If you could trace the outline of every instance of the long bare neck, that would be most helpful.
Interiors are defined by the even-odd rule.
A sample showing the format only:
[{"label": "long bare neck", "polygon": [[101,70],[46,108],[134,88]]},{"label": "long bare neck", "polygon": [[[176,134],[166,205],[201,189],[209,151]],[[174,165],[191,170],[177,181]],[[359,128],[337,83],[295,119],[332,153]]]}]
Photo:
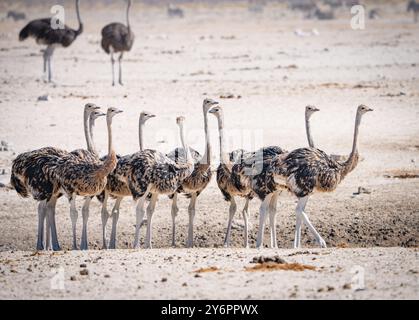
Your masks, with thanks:
[{"label": "long bare neck", "polygon": [[182,146],[186,153],[186,162],[190,164],[191,163],[193,163],[192,156],[189,147],[185,141],[184,128],[183,124],[180,124],[179,127],[180,137]]},{"label": "long bare neck", "polygon": [[359,158],[358,147],[358,142],[359,126],[361,122],[361,117],[363,116],[359,113],[357,113],[355,121],[355,126],[354,130],[353,143],[352,149],[348,159],[343,164],[342,170],[343,170],[342,174],[343,178],[345,176],[349,173],[357,166]]},{"label": "long bare neck", "polygon": [[88,151],[90,151],[97,155],[97,151],[96,146],[94,140],[94,134],[93,134],[95,123],[95,118],[94,118],[91,116],[90,115],[89,122],[89,126],[90,138],[91,150]]},{"label": "long bare neck", "polygon": [[205,142],[205,151],[204,155],[202,159],[202,164],[211,165],[211,150],[210,137],[208,125],[208,114],[206,109],[204,107],[204,112],[203,110],[204,116],[204,122]]},{"label": "long bare neck", "polygon": [[85,138],[86,140],[87,149],[91,152],[93,152],[93,148],[92,144],[91,137],[89,130],[89,119],[90,113],[86,110],[85,109],[84,114],[83,121]]},{"label": "long bare neck", "polygon": [[116,155],[113,149],[112,134],[112,121],[111,117],[107,116],[108,141],[108,154],[105,160],[96,172],[97,178],[101,179],[105,179],[115,168],[117,163],[117,160]]},{"label": "long bare neck", "polygon": [[129,14],[131,5],[131,1],[129,1],[127,2],[126,17],[126,22],[128,30],[130,31],[130,29]]},{"label": "long bare neck", "polygon": [[224,129],[224,118],[223,114],[219,114],[217,118],[218,120],[219,137],[220,153],[220,160],[221,164],[224,164],[230,171],[232,166],[231,165],[230,161],[229,156],[225,150],[225,146]]},{"label": "long bare neck", "polygon": [[142,118],[140,116],[139,125],[139,143],[140,151],[143,151],[144,149],[143,136],[143,132],[144,124],[145,124]]},{"label": "long bare neck", "polygon": [[108,157],[114,154],[113,146],[112,129],[112,118],[110,117],[108,117],[107,121],[108,139]]},{"label": "long bare neck", "polygon": [[308,141],[309,147],[314,148],[314,144],[311,133],[310,122],[310,116],[308,112],[306,112],[305,115],[305,119],[306,133]]},{"label": "long bare neck", "polygon": [[81,34],[83,30],[83,25],[81,20],[79,4],[79,0],[76,0],[76,12],[79,25],[79,27],[77,31],[77,35]]}]

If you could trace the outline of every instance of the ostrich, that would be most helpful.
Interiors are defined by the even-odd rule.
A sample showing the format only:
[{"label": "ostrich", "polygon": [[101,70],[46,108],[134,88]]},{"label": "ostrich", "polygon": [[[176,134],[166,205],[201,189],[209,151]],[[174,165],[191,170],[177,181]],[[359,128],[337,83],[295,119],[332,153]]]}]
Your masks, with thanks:
[{"label": "ostrich", "polygon": [[75,247],[75,223],[78,214],[75,204],[75,195],[84,196],[85,200],[82,208],[83,224],[82,235],[80,249],[85,250],[88,248],[87,241],[87,223],[89,215],[89,207],[92,197],[100,194],[106,186],[107,180],[107,176],[115,169],[117,161],[116,155],[113,147],[112,130],[111,128],[113,116],[123,111],[114,108],[108,108],[106,116],[108,133],[108,154],[104,162],[97,159],[87,158],[83,159],[74,157],[62,157],[59,162],[53,169],[54,178],[58,181],[61,189],[67,196],[70,202],[70,214],[73,226],[73,247]]},{"label": "ostrich", "polygon": [[304,210],[310,195],[315,192],[331,192],[335,190],[340,182],[356,167],[359,157],[357,146],[358,146],[358,140],[359,126],[363,115],[368,112],[374,110],[364,105],[360,105],[357,110],[356,116],[352,150],[347,160],[342,163],[335,160],[319,149],[313,148],[303,148],[297,149],[287,154],[280,155],[274,158],[267,166],[265,171],[266,177],[275,182],[275,189],[267,192],[263,195],[258,195],[264,199],[260,207],[259,226],[257,238],[257,246],[259,249],[263,242],[263,231],[269,204],[273,195],[280,189],[287,189],[298,198],[298,203],[296,209],[296,227],[294,243],[295,248],[300,247],[301,229],[301,223],[305,223],[321,247],[326,247],[325,241],[318,233],[310,221]]},{"label": "ostrich", "polygon": [[178,117],[176,121],[179,128],[182,147],[186,152],[186,162],[177,163],[162,153],[154,150],[145,150],[134,157],[130,162],[130,173],[127,180],[133,198],[136,203],[136,228],[135,233],[134,248],[139,248],[139,233],[144,214],[144,203],[150,192],[151,195],[150,203],[147,208],[147,229],[145,243],[145,248],[152,248],[152,218],[159,193],[170,195],[175,193],[182,184],[182,182],[192,174],[194,169],[194,163],[191,152],[184,139],[184,117]]},{"label": "ostrich", "polygon": [[[195,163],[193,173],[183,181],[180,187],[172,197],[172,206],[171,210],[172,220],[172,246],[175,247],[175,220],[179,210],[177,204],[177,193],[185,193],[190,198],[190,202],[188,207],[189,217],[189,225],[188,232],[187,247],[193,247],[193,227],[195,212],[196,201],[198,196],[206,187],[210,181],[212,176],[211,167],[211,153],[210,136],[208,126],[208,119],[207,114],[211,107],[219,103],[211,99],[205,99],[203,103],[204,129],[205,133],[205,152],[202,157],[196,150],[191,149],[191,153]],[[177,163],[186,162],[185,154],[185,150],[181,148],[177,148],[170,153],[166,155]]]},{"label": "ostrich", "polygon": [[83,31],[83,25],[81,21],[79,9],[79,4],[80,0],[76,0],[76,10],[79,26],[77,30],[72,29],[67,26],[63,26],[63,28],[53,28],[51,25],[51,18],[37,19],[29,22],[19,33],[19,40],[22,41],[29,37],[35,37],[37,44],[38,44],[47,46],[43,54],[43,71],[45,75],[48,67],[48,82],[52,82],[51,58],[56,47],[60,45],[65,48],[71,45],[74,41]]},{"label": "ostrich", "polygon": [[119,84],[123,86],[122,79],[122,75],[121,62],[125,51],[130,51],[132,47],[134,40],[134,34],[130,28],[129,19],[129,13],[131,5],[131,0],[127,0],[126,21],[126,26],[121,23],[117,22],[108,24],[103,28],[101,32],[102,36],[101,45],[103,49],[106,53],[111,55],[112,75],[112,86],[116,85],[115,84],[114,71],[114,64],[115,62],[113,54],[119,52],[121,53],[118,59],[119,65]]},{"label": "ostrich", "polygon": [[418,3],[414,0],[409,1],[407,11],[408,12],[413,11],[414,17],[414,21],[415,23],[418,22],[419,10],[419,3]]},{"label": "ostrich", "polygon": [[173,17],[184,18],[184,13],[182,9],[174,6],[170,2],[167,8],[167,13],[168,17],[172,18]]},{"label": "ostrich", "polygon": [[[112,218],[112,225],[111,236],[109,244],[110,249],[116,249],[116,230],[119,217],[119,210],[122,199],[127,196],[131,196],[131,193],[125,179],[127,177],[129,169],[129,161],[137,154],[132,154],[117,158],[118,160],[115,170],[108,175],[108,180],[105,189],[100,196],[98,196],[100,202],[102,202],[102,208],[101,212],[102,222],[103,246],[104,250],[108,247],[106,237],[106,226],[109,215],[107,208],[107,201],[109,196],[117,199],[111,212]],[[143,139],[143,128],[147,120],[155,117],[155,115],[146,111],[140,113],[139,122],[139,143],[140,151],[142,153],[144,144]]]},{"label": "ostrich", "polygon": [[[20,196],[25,197],[32,196],[35,200],[39,201],[38,208],[38,235],[36,248],[39,250],[44,250],[44,226],[47,207],[51,210],[55,210],[55,202],[62,195],[54,193],[59,189],[57,182],[52,179],[50,173],[51,165],[55,164],[59,158],[66,157],[70,155],[78,156],[83,158],[86,155],[80,150],[76,150],[70,153],[64,150],[52,147],[46,147],[35,150],[18,155],[12,164],[11,176],[10,183]],[[89,148],[87,121],[92,113],[100,109],[95,104],[87,103],[84,109],[84,117],[86,140]],[[53,250],[59,250],[59,245],[56,236],[55,223],[50,226],[55,229],[51,231],[53,238]],[[47,219],[46,228],[47,237],[46,247],[49,248],[49,237],[50,227]]]}]

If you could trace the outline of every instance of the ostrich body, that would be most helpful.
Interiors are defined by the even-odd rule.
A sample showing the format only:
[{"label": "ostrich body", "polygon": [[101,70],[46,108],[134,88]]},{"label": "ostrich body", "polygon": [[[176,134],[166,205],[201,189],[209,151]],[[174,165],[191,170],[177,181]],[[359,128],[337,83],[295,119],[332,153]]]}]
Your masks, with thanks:
[{"label": "ostrich body", "polygon": [[[106,226],[109,215],[107,208],[107,201],[109,197],[117,198],[111,213],[112,217],[112,225],[111,236],[109,244],[110,249],[116,249],[116,231],[121,201],[124,197],[131,196],[131,193],[126,180],[130,169],[130,161],[138,154],[125,155],[127,156],[118,157],[117,164],[115,170],[109,174],[105,189],[98,198],[101,203],[102,201],[102,208],[101,212],[102,222],[103,248],[107,249]],[[155,115],[146,111],[140,113],[139,122],[139,141],[140,151],[142,153],[144,144],[143,139],[143,128],[147,120],[155,117]]]},{"label": "ostrich body", "polygon": [[407,7],[407,12],[408,12],[412,11],[414,15],[414,21],[415,23],[418,22],[419,10],[419,3],[418,3],[414,0],[410,0]]},{"label": "ostrich body", "polygon": [[[193,247],[193,226],[195,214],[195,210],[197,198],[200,194],[207,186],[210,181],[212,176],[211,167],[211,151],[210,136],[208,126],[208,112],[212,106],[213,106],[219,103],[211,99],[205,99],[203,103],[204,129],[205,133],[205,152],[202,157],[195,149],[190,149],[194,162],[194,169],[191,175],[184,180],[177,192],[173,194],[172,201],[171,216],[172,214],[172,246],[175,246],[175,220],[179,210],[177,204],[177,194],[180,193],[186,194],[190,201],[188,208],[189,218],[189,225],[188,232],[187,247]],[[177,148],[167,155],[177,163],[186,163],[186,153],[184,149],[180,148]]]},{"label": "ostrich body", "polygon": [[[360,105],[357,110],[352,150],[347,160],[342,163],[335,160],[324,152],[315,148],[303,148],[297,149],[287,154],[280,155],[274,158],[267,166],[265,173],[265,178],[274,181],[276,189],[288,190],[298,198],[298,202],[296,210],[297,217],[294,244],[295,249],[300,247],[301,229],[301,223],[306,224],[310,231],[314,236],[321,247],[326,247],[325,241],[318,233],[310,221],[304,210],[309,196],[315,192],[331,192],[335,190],[339,184],[356,166],[358,162],[359,156],[357,147],[359,127],[363,114],[373,110],[364,105]],[[265,194],[258,194],[261,199],[263,199],[260,209],[260,218],[257,240],[257,247],[261,247],[263,240],[263,231],[268,205],[272,197],[275,193],[275,190],[270,190]]]},{"label": "ostrich body", "polygon": [[[44,250],[44,224],[48,208],[55,216],[55,206],[56,200],[62,195],[56,190],[59,190],[59,184],[52,176],[51,170],[52,166],[56,165],[59,159],[64,157],[73,156],[83,158],[89,155],[82,150],[76,150],[70,153],[64,150],[52,147],[46,147],[21,154],[13,161],[11,173],[11,184],[20,196],[27,197],[32,196],[35,200],[39,201],[38,208],[38,235],[36,248],[39,250]],[[50,228],[54,228],[51,232],[53,236],[53,250],[59,250],[59,244],[56,236],[55,221],[50,224],[47,218],[46,229],[46,247],[49,248],[49,236]],[[86,141],[90,144],[88,134],[87,121],[92,113],[97,112],[98,107],[93,104],[86,104],[84,112]]]},{"label": "ostrich body", "polygon": [[184,118],[179,116],[176,120],[179,127],[180,135],[183,149],[186,150],[186,162],[177,163],[164,154],[154,150],[147,149],[135,156],[130,163],[130,174],[127,181],[133,198],[136,203],[136,228],[135,233],[134,248],[139,248],[139,232],[144,216],[144,204],[148,195],[151,194],[150,204],[147,208],[147,229],[145,243],[146,248],[151,248],[152,230],[152,218],[157,200],[159,194],[171,195],[178,191],[183,181],[193,173],[194,167],[194,162],[189,148],[186,144],[184,137],[184,130],[183,128]]},{"label": "ostrich body", "polygon": [[103,49],[106,53],[111,55],[112,77],[112,85],[115,86],[114,67],[115,62],[114,57],[114,53],[121,52],[118,59],[119,65],[119,84],[123,86],[122,79],[122,73],[121,64],[124,52],[131,50],[134,40],[135,36],[131,29],[129,21],[129,14],[131,6],[131,0],[127,0],[126,21],[126,25],[118,22],[108,24],[103,28],[101,32],[102,36],[101,45]]},{"label": "ostrich body", "polygon": [[43,69],[44,75],[48,70],[48,82],[52,82],[51,56],[52,57],[54,50],[57,46],[61,46],[65,48],[71,45],[74,41],[83,31],[83,25],[80,17],[79,4],[80,0],[76,0],[76,10],[79,26],[77,30],[72,29],[65,25],[61,30],[60,28],[54,29],[51,26],[51,18],[36,19],[29,22],[19,33],[19,40],[22,41],[30,37],[35,38],[37,44],[43,45],[47,46],[43,54]]},{"label": "ostrich body", "polygon": [[61,158],[59,162],[54,169],[54,176],[59,183],[62,192],[66,194],[70,202],[70,214],[73,226],[73,247],[76,248],[74,236],[75,236],[75,223],[78,215],[75,203],[75,196],[82,196],[86,198],[82,208],[83,224],[81,243],[80,248],[83,250],[87,249],[87,223],[89,215],[89,207],[92,197],[100,194],[106,186],[108,174],[115,169],[117,160],[115,152],[113,148],[112,131],[111,127],[113,115],[123,112],[115,108],[108,108],[106,116],[107,120],[108,136],[108,154],[104,162],[94,158],[87,158],[65,157]]}]

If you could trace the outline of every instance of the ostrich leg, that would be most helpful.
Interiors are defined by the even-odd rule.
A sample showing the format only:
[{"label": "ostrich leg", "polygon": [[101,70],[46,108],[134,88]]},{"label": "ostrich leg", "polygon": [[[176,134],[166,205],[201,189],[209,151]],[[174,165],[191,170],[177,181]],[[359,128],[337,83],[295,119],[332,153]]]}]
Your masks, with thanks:
[{"label": "ostrich leg", "polygon": [[112,86],[115,86],[115,82],[114,67],[115,61],[113,53],[113,51],[111,51],[111,59],[112,75]]},{"label": "ostrich leg", "polygon": [[196,205],[197,195],[198,194],[194,193],[191,196],[190,203],[188,208],[189,218],[189,225],[188,234],[187,247],[189,248],[193,247],[193,228],[195,213],[196,212],[195,209]]},{"label": "ostrich leg", "polygon": [[142,226],[145,213],[144,208],[144,204],[146,199],[148,195],[148,189],[138,200],[136,207],[136,222],[135,237],[133,246],[135,249],[139,248],[139,235],[141,226]]},{"label": "ostrich leg", "polygon": [[46,48],[43,52],[43,77],[45,77],[43,81],[45,81],[46,83],[47,71],[47,67],[48,53],[48,49]]},{"label": "ostrich leg", "polygon": [[176,246],[175,239],[175,233],[176,229],[175,222],[179,209],[177,205],[177,198],[178,194],[176,193],[174,193],[172,200],[171,212],[172,220],[172,246],[174,247]]},{"label": "ostrich leg", "polygon": [[110,240],[109,247],[111,249],[116,249],[116,234],[117,224],[119,217],[120,209],[120,205],[123,198],[122,197],[118,197],[116,201],[114,206],[112,210],[112,227]]},{"label": "ostrich leg", "polygon": [[106,226],[109,216],[109,214],[107,210],[107,207],[108,193],[105,191],[104,199],[103,200],[101,212],[102,228],[103,245],[103,249],[107,249],[106,230]]},{"label": "ostrich leg", "polygon": [[45,203],[46,202],[42,201],[38,203],[38,232],[36,249],[39,250],[44,250],[44,227],[46,215],[45,208]]},{"label": "ostrich leg", "polygon": [[248,227],[249,221],[249,214],[248,212],[249,200],[247,197],[246,200],[245,205],[242,212],[244,223],[244,246],[245,248],[249,248],[248,239],[248,233],[249,225]]},{"label": "ostrich leg", "polygon": [[153,193],[150,202],[147,208],[147,227],[145,243],[145,248],[150,249],[152,248],[152,218],[155,208],[158,196],[158,193]]},{"label": "ostrich leg", "polygon": [[271,194],[270,194],[265,197],[260,207],[259,218],[259,227],[258,231],[256,247],[260,249],[263,245],[263,239],[265,223],[267,216],[268,211],[270,202],[273,195]]},{"label": "ostrich leg", "polygon": [[234,197],[232,196],[230,201],[229,216],[228,224],[227,229],[226,235],[224,243],[224,247],[229,247],[230,245],[231,232],[232,222],[237,209],[237,206]]},{"label": "ostrich leg", "polygon": [[122,80],[122,71],[121,64],[123,56],[123,52],[122,51],[118,59],[119,65],[119,84],[122,85],[123,85]]},{"label": "ostrich leg", "polygon": [[82,250],[86,250],[88,249],[87,232],[87,226],[89,215],[89,208],[92,198],[88,196],[88,197],[85,198],[85,201],[82,208],[82,212],[83,224],[81,242],[80,249]]},{"label": "ostrich leg", "polygon": [[74,195],[73,195],[70,200],[70,216],[72,225],[73,241],[73,250],[77,250],[77,244],[76,229],[76,225],[78,217],[78,213],[76,208],[75,197]]},{"label": "ostrich leg", "polygon": [[271,200],[269,207],[269,218],[270,222],[271,240],[271,248],[277,248],[276,229],[276,220],[277,208],[277,204],[278,194],[274,193]]},{"label": "ostrich leg", "polygon": [[48,82],[52,82],[52,77],[51,60],[54,51],[54,47],[52,46],[48,46],[47,49],[48,55],[47,59],[48,65]]},{"label": "ostrich leg", "polygon": [[308,228],[311,233],[312,233],[316,240],[322,248],[327,248],[325,240],[321,237],[315,228],[311,223],[306,213],[304,212],[306,204],[308,200],[308,196],[301,198],[299,198],[296,211],[297,213],[297,217],[300,216],[300,218]]},{"label": "ostrich leg", "polygon": [[46,211],[48,216],[48,220],[51,230],[52,250],[57,251],[61,250],[60,246],[59,246],[56,228],[55,217],[55,207],[57,199],[57,198],[53,196],[46,204]]}]

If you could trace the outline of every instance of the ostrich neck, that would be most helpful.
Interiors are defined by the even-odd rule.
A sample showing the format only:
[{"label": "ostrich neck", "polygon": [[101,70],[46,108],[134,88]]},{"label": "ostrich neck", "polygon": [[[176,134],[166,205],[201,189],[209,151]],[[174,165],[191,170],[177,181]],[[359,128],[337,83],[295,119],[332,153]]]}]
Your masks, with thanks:
[{"label": "ostrich neck", "polygon": [[83,25],[81,19],[79,6],[79,2],[80,1],[76,0],[76,12],[79,25],[79,27],[77,31],[77,34],[80,34],[83,30]]},{"label": "ostrich neck", "polygon": [[131,5],[130,1],[128,1],[126,13],[126,20],[127,26],[129,33],[131,30],[130,31],[129,15]]},{"label": "ostrich neck", "polygon": [[93,152],[93,148],[91,140],[91,138],[88,125],[89,121],[89,117],[90,115],[88,111],[86,109],[84,112],[84,117],[83,121],[84,125],[84,132],[86,141],[87,149],[92,152]]},{"label": "ostrich neck", "polygon": [[144,123],[141,118],[139,122],[139,143],[140,151],[143,151],[144,150],[143,137],[143,131]]},{"label": "ostrich neck", "polygon": [[108,136],[108,157],[111,157],[113,153],[114,155],[113,147],[112,130],[112,120],[110,117],[107,122]]},{"label": "ostrich neck", "polygon": [[91,150],[88,151],[90,151],[97,155],[97,151],[96,146],[94,140],[94,134],[93,134],[95,123],[95,119],[91,116],[90,115],[89,124],[90,138]]},{"label": "ostrich neck", "polygon": [[353,170],[356,166],[358,162],[359,157],[358,148],[358,142],[359,126],[361,122],[361,114],[357,113],[355,121],[355,126],[354,130],[353,143],[352,150],[350,154],[348,159],[343,164],[343,177]]},{"label": "ostrich neck", "polygon": [[193,162],[192,159],[191,153],[189,148],[186,142],[185,143],[184,129],[183,124],[181,124],[179,125],[180,133],[180,137],[182,146],[186,153],[186,162],[189,164]]},{"label": "ostrich neck", "polygon": [[305,117],[306,133],[308,141],[309,147],[314,148],[314,144],[311,133],[310,122],[310,116],[306,113]]},{"label": "ostrich neck", "polygon": [[204,155],[202,159],[203,161],[202,163],[209,166],[210,164],[211,166],[211,151],[210,136],[208,126],[208,115],[205,109],[204,110],[204,121],[205,141],[205,151]]},{"label": "ostrich neck", "polygon": [[220,152],[220,163],[226,165],[228,169],[231,169],[231,166],[228,154],[225,152],[225,148],[224,129],[224,122],[223,115],[221,114],[217,117],[218,119],[219,136]]}]

